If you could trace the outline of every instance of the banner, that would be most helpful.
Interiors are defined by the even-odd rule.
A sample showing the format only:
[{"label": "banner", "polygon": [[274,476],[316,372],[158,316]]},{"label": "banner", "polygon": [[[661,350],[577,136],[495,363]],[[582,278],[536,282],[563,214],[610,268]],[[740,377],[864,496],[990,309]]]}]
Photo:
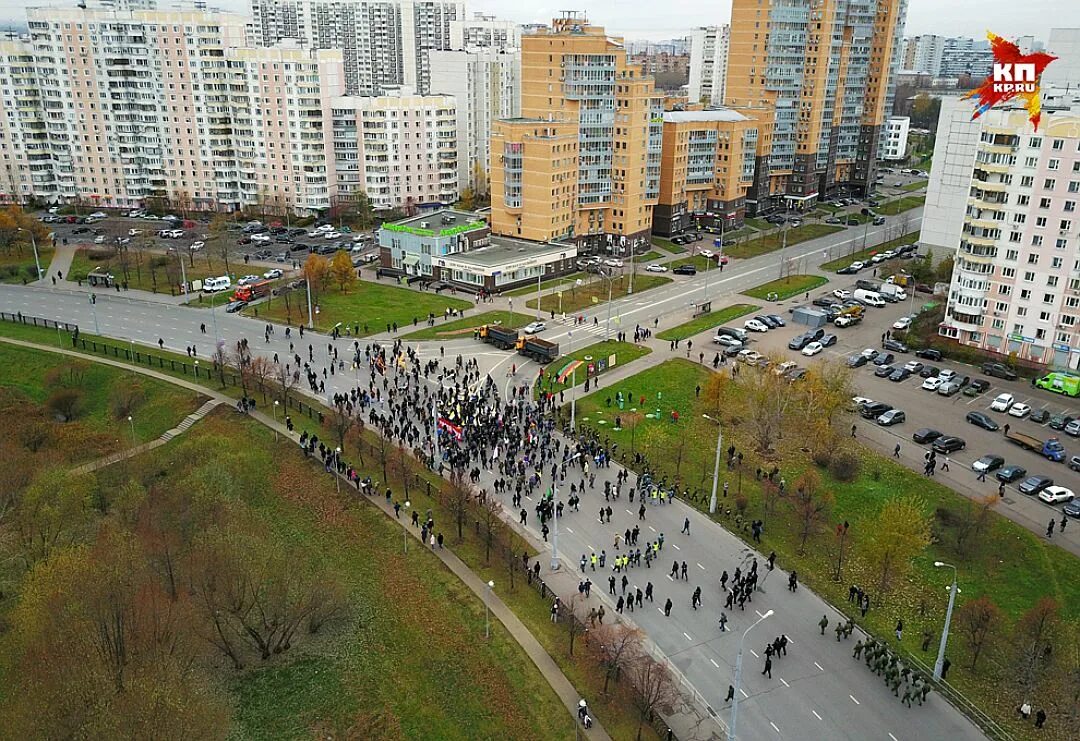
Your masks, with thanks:
[{"label": "banner", "polygon": [[449,421],[447,418],[438,418],[438,428],[450,434],[456,441],[461,442],[463,439],[463,434],[462,427]]},{"label": "banner", "polygon": [[559,372],[556,377],[556,381],[559,383],[564,383],[567,378],[572,374],[575,369],[583,365],[583,362],[578,360],[573,360],[568,363]]}]

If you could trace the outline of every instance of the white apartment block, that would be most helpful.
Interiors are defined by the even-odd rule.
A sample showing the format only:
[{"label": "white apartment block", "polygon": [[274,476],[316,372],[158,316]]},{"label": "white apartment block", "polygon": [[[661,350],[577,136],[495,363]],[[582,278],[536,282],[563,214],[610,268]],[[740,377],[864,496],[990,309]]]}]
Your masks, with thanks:
[{"label": "white apartment block", "polygon": [[47,197],[56,192],[56,177],[53,169],[48,130],[32,47],[28,40],[1,40],[0,45],[0,145],[0,203],[25,203],[38,196]]},{"label": "white apartment block", "polygon": [[910,118],[894,116],[887,119],[881,156],[882,160],[895,161],[904,160],[906,156],[907,143],[910,126]]},{"label": "white apartment block", "polygon": [[285,38],[294,38],[306,45],[322,49],[341,49],[343,54],[346,90],[349,95],[378,95],[387,88],[405,85],[424,93],[428,90],[430,75],[428,51],[451,48],[451,22],[465,17],[464,3],[452,0],[252,0],[254,45],[270,46]]},{"label": "white apartment block", "polygon": [[729,48],[729,25],[703,27],[692,31],[690,35],[690,61],[688,91],[688,97],[691,102],[703,102],[710,105],[723,105]]},{"label": "white apartment block", "polygon": [[331,100],[333,150],[338,202],[348,202],[364,192],[374,208],[383,209],[439,203],[450,204],[458,199],[457,111],[455,98],[442,95],[419,96],[408,89],[399,89],[379,97],[342,96]]},{"label": "white apartment block", "polygon": [[487,193],[489,173],[491,126],[493,120],[519,117],[521,110],[521,50],[470,49],[459,51],[435,51],[430,54],[432,70],[431,92],[453,96],[456,101],[456,121],[459,189],[469,188],[475,193]]},{"label": "white apartment block", "polygon": [[945,37],[937,35],[928,34],[919,36],[907,37],[904,41],[904,45],[901,62],[901,70],[919,73],[937,77],[940,73],[946,41]]},{"label": "white apartment block", "polygon": [[521,26],[513,21],[501,20],[493,16],[475,13],[472,18],[450,21],[450,49],[456,50],[482,48],[503,50],[508,49],[519,49],[521,45]]},{"label": "white apartment block", "polygon": [[1080,28],[1051,28],[1047,48],[1048,52],[1059,58],[1049,65],[1043,73],[1042,82],[1045,85],[1071,86],[1073,90],[1080,89]]},{"label": "white apartment block", "polygon": [[941,334],[986,350],[1063,369],[1080,368],[1080,110],[1080,106],[1061,110],[1044,109],[1037,134],[1033,129],[1026,110],[1016,107],[991,109],[972,122],[973,102],[946,97],[943,101],[920,242],[955,251],[955,265]]}]

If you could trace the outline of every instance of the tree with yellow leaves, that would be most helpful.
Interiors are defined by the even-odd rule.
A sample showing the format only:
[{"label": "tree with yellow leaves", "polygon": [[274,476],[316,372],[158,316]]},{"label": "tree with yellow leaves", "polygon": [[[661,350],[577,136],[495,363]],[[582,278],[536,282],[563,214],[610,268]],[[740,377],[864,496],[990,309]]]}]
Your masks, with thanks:
[{"label": "tree with yellow leaves", "polygon": [[348,253],[343,250],[340,250],[335,253],[330,261],[328,270],[330,279],[339,286],[339,290],[344,293],[348,293],[348,288],[354,285],[356,281],[356,273]]},{"label": "tree with yellow leaves", "polygon": [[924,500],[916,496],[897,496],[889,499],[874,517],[868,519],[862,526],[863,557],[877,585],[877,590],[883,599],[910,569],[912,561],[925,550],[931,541],[931,526]]},{"label": "tree with yellow leaves", "polygon": [[317,300],[319,292],[325,288],[330,276],[330,261],[324,257],[316,254],[310,254],[305,261],[302,271],[303,277],[307,282],[311,290],[312,300]]}]

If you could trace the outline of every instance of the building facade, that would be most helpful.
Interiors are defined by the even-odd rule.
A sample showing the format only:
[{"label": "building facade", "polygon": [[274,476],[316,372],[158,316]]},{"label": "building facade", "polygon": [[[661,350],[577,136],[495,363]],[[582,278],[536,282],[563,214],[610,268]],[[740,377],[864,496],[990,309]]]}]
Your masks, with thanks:
[{"label": "building facade", "polygon": [[938,35],[927,34],[905,38],[901,66],[901,70],[938,77],[940,73],[946,38]]},{"label": "building facade", "polygon": [[951,78],[956,78],[967,75],[979,80],[989,75],[993,64],[993,56],[987,40],[977,40],[965,37],[954,37],[945,40],[941,58],[941,63],[937,76]]},{"label": "building facade", "polygon": [[432,70],[431,93],[449,95],[456,98],[458,170],[458,184],[461,189],[469,188],[474,194],[488,193],[489,188],[489,170],[492,121],[503,118],[514,118],[520,116],[520,81],[521,59],[520,50],[512,49],[479,48],[456,51],[435,51],[430,54]]},{"label": "building facade", "polygon": [[668,237],[692,227],[729,230],[742,227],[745,208],[745,194],[753,183],[759,139],[759,128],[756,120],[733,109],[665,111],[659,200],[654,209],[653,233]]},{"label": "building facade", "polygon": [[663,123],[662,96],[656,92],[652,79],[638,67],[629,64],[623,42],[568,12],[547,30],[522,36],[522,118],[495,122],[491,142],[492,232],[543,242],[571,240],[590,249],[623,252],[646,247],[659,192]]},{"label": "building facade", "polygon": [[337,203],[349,203],[365,192],[373,208],[381,209],[418,207],[452,203],[458,198],[457,104],[453,97],[440,95],[424,96],[413,94],[409,89],[401,89],[385,96],[373,97],[346,96],[333,98],[329,103]]},{"label": "building facade", "polygon": [[756,214],[780,207],[801,209],[810,207],[820,198],[845,193],[865,194],[873,187],[887,116],[891,112],[907,5],[906,0],[733,0],[725,96],[725,104],[735,107],[771,107],[775,112],[770,151],[760,164],[768,178],[755,183],[747,197],[748,208]]},{"label": "building facade", "polygon": [[901,161],[907,158],[907,143],[910,126],[910,117],[890,116],[886,122],[885,139],[880,158],[887,161]]},{"label": "building facade", "polygon": [[690,34],[691,43],[688,95],[689,101],[719,106],[724,104],[730,29],[729,25],[703,27],[695,30]]},{"label": "building facade", "polygon": [[28,40],[0,40],[0,152],[2,168],[0,175],[0,203],[27,203],[36,198],[46,199],[54,196],[58,191],[48,132],[48,123],[45,113],[33,47]]},{"label": "building facade", "polygon": [[973,102],[947,98],[943,102],[920,241],[954,251],[955,261],[945,316],[938,332],[967,345],[1056,368],[1077,369],[1080,365],[1080,185],[1080,107],[1057,110],[1044,108],[1038,133],[1033,130],[1026,110],[1014,107],[991,109],[972,122]]},{"label": "building facade", "polygon": [[1074,89],[1080,88],[1080,28],[1051,28],[1047,51],[1059,58],[1046,68],[1042,77],[1043,85],[1070,86]]},{"label": "building facade", "polygon": [[473,17],[450,21],[450,50],[473,49],[489,49],[504,50],[520,48],[521,26],[511,21],[501,20],[493,16],[475,13]]},{"label": "building facade", "polygon": [[464,3],[451,0],[252,0],[254,43],[260,46],[272,45],[285,38],[294,38],[309,46],[322,49],[340,49],[343,54],[347,95],[378,95],[389,87],[408,86],[423,94],[429,90],[430,74],[428,51],[451,48],[451,22],[465,18]]}]

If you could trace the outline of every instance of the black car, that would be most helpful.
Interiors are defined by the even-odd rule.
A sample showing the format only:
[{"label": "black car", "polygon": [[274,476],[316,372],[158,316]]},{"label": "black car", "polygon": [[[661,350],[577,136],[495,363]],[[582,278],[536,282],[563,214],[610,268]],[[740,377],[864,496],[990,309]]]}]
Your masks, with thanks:
[{"label": "black car", "polygon": [[829,296],[823,296],[814,299],[812,302],[813,305],[821,307],[830,307],[838,304],[840,302],[835,297]]},{"label": "black car", "polygon": [[810,338],[804,334],[793,337],[788,344],[788,348],[792,350],[798,351],[802,350],[805,346],[811,342]]},{"label": "black car", "polygon": [[939,350],[931,348],[924,348],[915,351],[915,356],[921,358],[932,361],[939,361],[942,359],[942,355]]},{"label": "black car", "polygon": [[847,361],[847,366],[850,368],[857,368],[865,365],[869,362],[866,356],[859,354],[850,356]]},{"label": "black car", "polygon": [[987,390],[990,386],[989,382],[984,379],[974,379],[964,390],[963,392],[965,396],[973,397]]},{"label": "black car", "polygon": [[1003,364],[988,362],[981,365],[981,372],[985,375],[1000,378],[1007,380],[1014,380],[1018,377],[1014,370]]},{"label": "black car", "polygon": [[895,356],[891,353],[879,353],[873,360],[874,365],[881,366],[889,365],[895,360]]},{"label": "black car", "polygon": [[995,473],[995,477],[1000,481],[1004,483],[1011,483],[1020,479],[1026,476],[1026,469],[1019,465],[1011,464],[1002,468]]},{"label": "black car", "polygon": [[834,334],[825,334],[817,340],[823,347],[829,347],[837,343],[837,336]]},{"label": "black car", "polygon": [[696,267],[690,263],[674,267],[673,274],[680,275],[696,275],[697,271]]},{"label": "black car", "polygon": [[1080,499],[1075,499],[1066,503],[1065,503],[1062,509],[1063,513],[1073,518],[1080,518]]},{"label": "black car", "polygon": [[309,245],[299,244],[295,244],[288,248],[290,252],[296,252],[305,251],[309,249]]},{"label": "black car", "polygon": [[909,352],[909,348],[900,341],[892,339],[886,339],[883,345],[884,349],[891,351],[902,353],[906,353]]},{"label": "black car", "polygon": [[1033,475],[1022,481],[1018,487],[1018,490],[1025,495],[1036,495],[1048,486],[1053,485],[1054,479],[1044,475]]},{"label": "black car", "polygon": [[1063,430],[1074,419],[1072,416],[1063,414],[1059,414],[1051,416],[1049,423],[1050,428],[1057,430]]},{"label": "black car", "polygon": [[289,235],[296,236],[303,236],[306,234],[306,230],[303,228],[294,228],[289,231]]},{"label": "black car", "polygon": [[934,366],[925,366],[919,373],[919,377],[926,378],[935,377],[940,373],[940,369]]},{"label": "black car", "polygon": [[243,301],[233,301],[226,304],[225,309],[226,313],[235,313],[240,311],[247,303]]},{"label": "black car", "polygon": [[753,318],[755,319],[765,325],[769,328],[774,329],[783,325],[777,323],[771,316],[767,315],[758,315]]},{"label": "black car", "polygon": [[850,215],[846,220],[846,225],[851,226],[856,226],[860,224],[860,220],[856,217]]},{"label": "black car", "polygon": [[962,450],[966,447],[966,442],[961,438],[953,436],[943,436],[936,439],[932,445],[932,449],[938,453],[947,454]]},{"label": "black car", "polygon": [[786,323],[782,317],[778,315],[774,314],[768,314],[767,318],[774,322],[777,327],[782,327],[786,326]]},{"label": "black car", "polygon": [[875,377],[884,378],[891,376],[896,369],[891,365],[886,364],[877,367],[874,372]]},{"label": "black car", "polygon": [[915,432],[912,436],[913,441],[920,444],[924,444],[931,443],[942,436],[942,432],[929,428],[922,428]]},{"label": "black car", "polygon": [[274,242],[280,244],[291,244],[295,241],[293,238],[287,235],[279,235],[274,238]]},{"label": "black car", "polygon": [[994,419],[981,412],[973,411],[967,413],[965,418],[968,423],[973,424],[989,431],[996,431],[1000,428],[998,424]]},{"label": "black car", "polygon": [[[860,271],[852,265],[847,266],[837,270],[836,273],[840,275],[847,275],[856,274]],[[841,223],[838,219],[837,223]]]},{"label": "black car", "polygon": [[891,382],[900,382],[904,381],[912,375],[906,368],[897,368],[888,377]]},{"label": "black car", "polygon": [[863,404],[860,408],[859,412],[862,417],[866,419],[875,419],[894,407],[884,402],[872,402]]},{"label": "black car", "polygon": [[1036,409],[1031,412],[1028,418],[1029,420],[1038,424],[1044,424],[1050,419],[1050,414],[1048,410],[1044,408],[1040,409]]}]

